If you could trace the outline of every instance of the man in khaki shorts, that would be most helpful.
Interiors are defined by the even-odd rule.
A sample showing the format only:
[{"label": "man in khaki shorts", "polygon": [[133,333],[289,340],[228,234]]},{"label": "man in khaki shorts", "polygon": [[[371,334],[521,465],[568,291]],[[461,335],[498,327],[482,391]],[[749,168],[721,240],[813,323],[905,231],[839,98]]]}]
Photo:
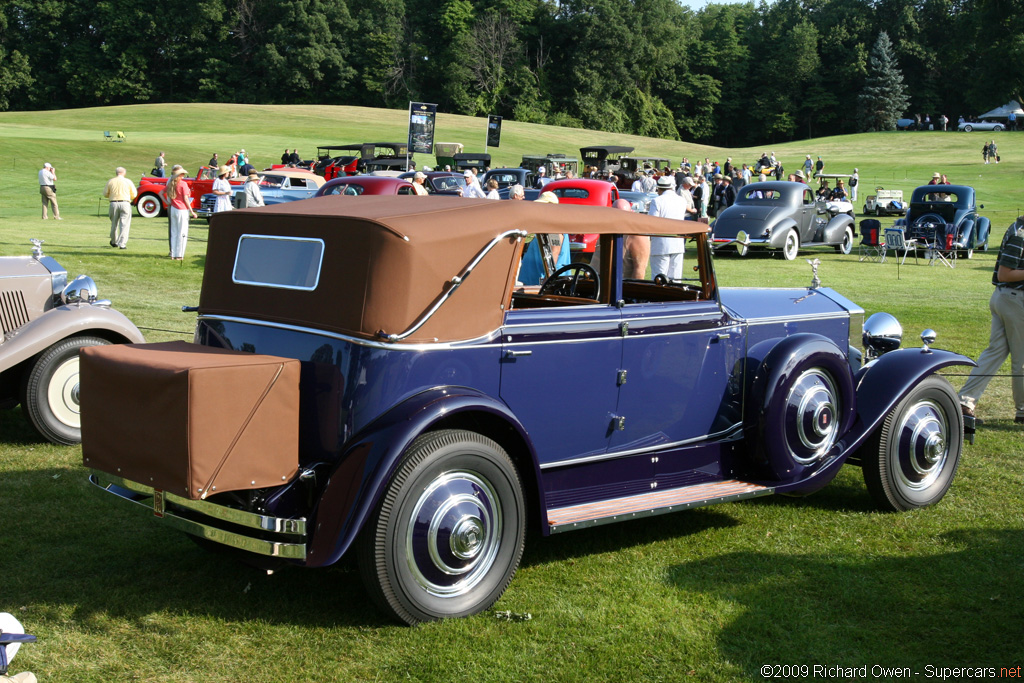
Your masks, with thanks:
[{"label": "man in khaki shorts", "polygon": [[59,210],[57,202],[55,185],[56,179],[55,174],[55,170],[50,163],[44,163],[44,167],[39,171],[38,175],[42,205],[42,220],[48,219],[48,209],[51,204],[52,206],[53,215],[56,220],[62,220],[59,214]]},{"label": "man in khaki shorts", "polygon": [[1007,357],[1011,358],[1011,381],[1012,395],[1016,410],[1014,422],[1024,424],[1024,218],[1019,218],[1008,229],[1002,241],[992,278],[995,289],[989,303],[992,319],[989,345],[978,358],[977,365],[959,393],[964,416],[974,417],[976,404],[985,390],[992,376],[996,374]]},{"label": "man in khaki shorts", "polygon": [[137,191],[132,181],[126,178],[126,169],[118,166],[115,170],[115,177],[108,182],[103,195],[109,200],[109,216],[111,221],[110,240],[110,246],[126,250],[132,215],[132,201],[137,197]]}]

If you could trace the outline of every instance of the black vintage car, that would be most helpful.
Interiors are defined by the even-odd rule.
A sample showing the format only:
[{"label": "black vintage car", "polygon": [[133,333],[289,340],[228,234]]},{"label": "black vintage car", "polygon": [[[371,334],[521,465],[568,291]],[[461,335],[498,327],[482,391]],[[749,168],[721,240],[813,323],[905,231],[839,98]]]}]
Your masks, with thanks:
[{"label": "black vintage car", "polygon": [[961,257],[970,258],[975,249],[987,251],[990,226],[989,218],[978,216],[977,210],[985,205],[977,206],[974,188],[969,186],[953,185],[924,185],[914,190],[905,218],[898,219],[893,226],[905,228],[907,239],[913,239],[922,244],[940,244],[941,249],[956,251]]}]

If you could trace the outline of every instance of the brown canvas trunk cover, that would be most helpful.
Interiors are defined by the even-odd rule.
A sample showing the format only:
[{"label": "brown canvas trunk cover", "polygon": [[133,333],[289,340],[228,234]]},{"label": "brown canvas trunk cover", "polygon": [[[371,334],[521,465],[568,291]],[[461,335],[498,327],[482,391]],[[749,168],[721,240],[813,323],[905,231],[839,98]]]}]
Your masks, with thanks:
[{"label": "brown canvas trunk cover", "polygon": [[299,364],[298,360],[217,349],[181,342],[88,347],[80,352],[81,409],[84,465],[195,500],[226,491],[281,485],[296,475],[298,464]]}]

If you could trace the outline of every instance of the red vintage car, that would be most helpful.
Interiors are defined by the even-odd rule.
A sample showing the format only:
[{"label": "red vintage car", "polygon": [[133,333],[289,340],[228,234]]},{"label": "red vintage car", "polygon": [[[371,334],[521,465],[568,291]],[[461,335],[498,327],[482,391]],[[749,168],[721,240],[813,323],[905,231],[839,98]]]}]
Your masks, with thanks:
[{"label": "red vintage car", "polygon": [[[542,190],[553,192],[559,199],[559,204],[573,204],[612,207],[615,201],[619,199],[619,192],[617,187],[611,183],[604,180],[582,179],[560,179],[549,183]],[[598,239],[597,234],[571,234],[569,238],[573,261],[583,260],[588,261],[593,255]]]},{"label": "red vintage car", "polygon": [[[140,216],[144,218],[154,218],[166,213],[168,205],[161,195],[169,179],[159,177],[145,176],[140,179],[138,187],[138,194],[134,204]],[[211,192],[213,183],[216,178],[216,167],[202,166],[195,177],[187,177],[183,180],[190,186],[192,201],[192,207],[198,210],[201,205],[201,196]],[[229,181],[233,185],[244,185],[244,179]]]},{"label": "red vintage car", "polygon": [[394,177],[361,175],[336,178],[325,183],[316,193],[316,197],[336,195],[356,196],[363,195],[414,195],[415,191],[411,181]]}]

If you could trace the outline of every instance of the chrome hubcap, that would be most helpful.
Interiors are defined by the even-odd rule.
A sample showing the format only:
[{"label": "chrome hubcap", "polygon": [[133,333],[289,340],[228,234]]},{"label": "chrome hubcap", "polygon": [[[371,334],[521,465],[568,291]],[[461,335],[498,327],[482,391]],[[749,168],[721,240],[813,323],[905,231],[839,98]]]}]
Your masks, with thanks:
[{"label": "chrome hubcap", "polygon": [[455,597],[466,593],[479,583],[487,574],[494,562],[499,550],[503,524],[500,502],[492,484],[476,472],[462,470],[443,473],[432,481],[421,494],[411,509],[406,537],[406,561],[414,580],[428,593],[441,597]]},{"label": "chrome hubcap", "polygon": [[925,489],[932,485],[941,474],[949,455],[948,439],[949,427],[945,412],[935,401],[925,400],[913,405],[904,415],[895,432],[898,459],[897,474],[901,482],[910,489],[919,490]]},{"label": "chrome hubcap", "polygon": [[809,465],[825,455],[834,444],[837,438],[838,393],[834,381],[826,372],[819,368],[812,368],[800,375],[794,383],[787,400],[787,433],[791,433],[790,428],[795,430],[798,439],[791,441],[790,447],[794,460],[803,465]]}]

